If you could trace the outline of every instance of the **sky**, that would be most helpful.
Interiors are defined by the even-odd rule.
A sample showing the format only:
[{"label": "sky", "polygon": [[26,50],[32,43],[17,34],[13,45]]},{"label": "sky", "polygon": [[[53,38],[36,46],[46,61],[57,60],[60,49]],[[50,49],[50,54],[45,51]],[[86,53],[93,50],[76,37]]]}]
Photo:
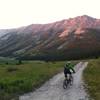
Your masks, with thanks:
[{"label": "sky", "polygon": [[64,19],[72,18],[78,16],[84,15],[88,15],[96,18],[100,18],[100,12],[99,14],[100,6],[100,0],[0,0],[0,29],[17,28],[15,27],[25,26],[31,24],[40,24],[49,23],[57,21]]}]

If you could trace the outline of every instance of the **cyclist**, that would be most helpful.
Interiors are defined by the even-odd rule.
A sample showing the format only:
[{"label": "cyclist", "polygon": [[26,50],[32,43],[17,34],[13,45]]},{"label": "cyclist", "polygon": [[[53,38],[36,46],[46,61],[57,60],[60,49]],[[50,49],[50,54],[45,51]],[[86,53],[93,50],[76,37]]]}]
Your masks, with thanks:
[{"label": "cyclist", "polygon": [[64,74],[66,79],[69,73],[70,77],[72,77],[72,72],[75,73],[74,66],[71,62],[67,62],[67,63],[64,67]]}]

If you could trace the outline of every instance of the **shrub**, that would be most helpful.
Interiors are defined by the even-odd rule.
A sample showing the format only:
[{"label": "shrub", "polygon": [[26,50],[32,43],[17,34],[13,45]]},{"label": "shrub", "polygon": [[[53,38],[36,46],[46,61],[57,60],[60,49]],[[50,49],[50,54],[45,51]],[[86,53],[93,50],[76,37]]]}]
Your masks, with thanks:
[{"label": "shrub", "polygon": [[18,68],[14,67],[9,67],[8,69],[7,67],[7,72],[13,72],[18,70]]}]

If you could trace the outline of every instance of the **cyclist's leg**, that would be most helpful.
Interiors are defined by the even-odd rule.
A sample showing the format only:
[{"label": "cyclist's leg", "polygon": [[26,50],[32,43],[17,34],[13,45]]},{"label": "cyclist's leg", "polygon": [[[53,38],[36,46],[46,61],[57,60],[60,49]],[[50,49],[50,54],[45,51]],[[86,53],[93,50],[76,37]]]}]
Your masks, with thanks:
[{"label": "cyclist's leg", "polygon": [[63,82],[63,88],[66,89],[67,87],[67,73],[64,73],[65,77],[64,81]]},{"label": "cyclist's leg", "polygon": [[67,77],[67,72],[65,75],[65,80]]},{"label": "cyclist's leg", "polygon": [[67,85],[68,77],[68,73],[66,73],[65,76],[65,82]]}]

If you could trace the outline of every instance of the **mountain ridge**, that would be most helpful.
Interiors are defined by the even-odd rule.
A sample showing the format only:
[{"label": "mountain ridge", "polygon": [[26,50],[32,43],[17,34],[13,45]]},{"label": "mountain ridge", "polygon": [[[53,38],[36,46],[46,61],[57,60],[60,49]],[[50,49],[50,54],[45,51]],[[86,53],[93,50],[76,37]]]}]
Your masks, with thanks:
[{"label": "mountain ridge", "polygon": [[[76,59],[84,57],[93,56],[98,56],[100,52],[100,19],[93,18],[89,16],[85,15],[81,16],[80,16],[73,18],[71,18],[66,20],[58,21],[53,23],[45,24],[31,24],[31,25],[15,29],[6,30],[6,31],[0,38],[0,56],[8,56],[26,59],[26,58],[29,59]],[[94,48],[93,46],[94,43]]]}]

